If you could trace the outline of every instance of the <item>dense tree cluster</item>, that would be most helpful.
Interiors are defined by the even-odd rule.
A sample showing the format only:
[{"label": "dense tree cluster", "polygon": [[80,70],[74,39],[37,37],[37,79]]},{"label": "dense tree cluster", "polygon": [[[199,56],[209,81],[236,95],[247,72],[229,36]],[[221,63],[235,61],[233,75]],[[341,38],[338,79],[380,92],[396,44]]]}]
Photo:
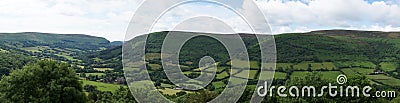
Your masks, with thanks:
[{"label": "dense tree cluster", "polygon": [[35,59],[20,54],[8,52],[0,52],[0,76],[7,75],[9,74],[11,70],[19,69],[21,68],[30,62],[33,62]]},{"label": "dense tree cluster", "polygon": [[40,61],[26,66],[22,69],[15,70],[8,76],[4,76],[0,82],[0,92],[2,101],[9,102],[46,102],[69,103],[82,103],[86,101],[86,97],[83,92],[82,85],[75,73],[73,69],[69,68],[68,64],[62,63],[58,63],[54,61]]}]

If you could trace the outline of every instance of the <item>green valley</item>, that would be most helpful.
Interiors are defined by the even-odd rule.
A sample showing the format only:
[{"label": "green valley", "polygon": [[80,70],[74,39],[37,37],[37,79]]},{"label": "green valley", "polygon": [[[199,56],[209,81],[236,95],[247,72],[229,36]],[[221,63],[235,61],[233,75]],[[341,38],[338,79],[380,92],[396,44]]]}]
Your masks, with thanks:
[{"label": "green valley", "polygon": [[[393,90],[400,94],[400,32],[357,31],[347,30],[324,30],[305,33],[290,33],[275,35],[277,59],[273,85],[306,85],[311,84],[324,85],[327,83],[336,83],[336,77],[341,74],[345,74],[349,78],[349,82],[362,85],[369,84],[377,90]],[[75,74],[81,83],[84,91],[89,100],[100,102],[104,102],[104,98],[109,98],[110,102],[119,102],[115,97],[120,97],[127,100],[133,98],[128,89],[123,67],[122,62],[122,49],[126,49],[121,46],[123,42],[111,42],[103,38],[84,35],[72,34],[59,34],[37,33],[28,32],[26,33],[0,33],[0,73],[5,76],[9,75],[11,71],[22,68],[27,65],[36,61],[51,60],[68,64],[71,69],[75,70]],[[249,70],[238,70],[230,68],[246,68],[247,61],[237,60],[230,60],[227,49],[218,40],[204,35],[194,37],[187,41],[179,52],[179,65],[184,74],[190,78],[195,78],[199,76],[202,69],[198,67],[200,59],[205,56],[210,56],[216,61],[217,67],[217,73],[211,83],[207,85],[204,89],[195,91],[182,89],[167,79],[161,60],[162,55],[170,58],[171,54],[165,53],[161,54],[161,48],[168,31],[147,34],[146,51],[145,57],[138,57],[132,54],[132,58],[144,58],[146,62],[146,67],[152,81],[140,81],[143,82],[152,82],[159,92],[171,100],[177,102],[191,102],[184,98],[194,98],[199,95],[210,95],[214,98],[224,90],[230,77],[249,80],[245,93],[238,101],[249,102],[247,96],[251,96],[254,90],[260,75],[272,75],[268,72],[261,73],[261,69],[271,69],[269,68],[261,68],[260,44],[257,40],[256,36],[251,34],[240,34],[249,54]],[[266,97],[265,102],[307,101],[311,98],[290,98]],[[394,98],[373,99],[375,98],[346,98],[347,102],[355,102],[363,100],[369,100],[372,102],[391,102]],[[313,100],[317,102],[331,102],[340,100],[340,98],[323,97]],[[193,32],[186,32],[170,31],[182,34],[197,34]],[[137,68],[125,68],[126,70],[141,70]],[[194,84],[199,83],[199,81],[190,81]],[[146,72],[138,71],[138,75]],[[358,81],[368,81],[368,83],[360,82]],[[129,40],[124,43],[132,43]],[[136,47],[132,47],[134,52]],[[142,39],[143,35],[138,37]]]}]

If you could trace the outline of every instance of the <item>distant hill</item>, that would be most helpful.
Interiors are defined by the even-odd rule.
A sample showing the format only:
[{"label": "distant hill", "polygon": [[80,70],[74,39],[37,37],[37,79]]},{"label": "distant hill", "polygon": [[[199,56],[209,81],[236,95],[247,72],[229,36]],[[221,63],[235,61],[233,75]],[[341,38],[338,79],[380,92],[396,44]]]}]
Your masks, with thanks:
[{"label": "distant hill", "polygon": [[82,55],[91,54],[89,53],[107,49],[112,47],[109,41],[105,38],[86,35],[80,34],[56,34],[48,33],[26,32],[21,33],[0,33],[0,48],[3,50],[12,52],[36,57],[44,59],[45,58],[55,59],[68,62],[80,62]]},{"label": "distant hill", "polygon": [[[369,61],[377,64],[384,61],[393,62],[400,60],[400,32],[357,31],[349,30],[323,30],[304,33],[288,33],[275,35],[275,40],[277,49],[277,62],[293,63],[305,61],[321,62],[326,61]],[[111,42],[103,38],[90,36],[86,35],[68,34],[28,33],[0,33],[0,46],[3,51],[16,51],[35,56],[50,58],[48,57],[59,59],[64,61],[83,62],[97,63],[104,67],[115,67],[121,61],[121,54],[122,47],[117,45],[121,45],[121,41]],[[180,57],[183,63],[185,61],[195,62],[200,58],[206,55],[213,56],[216,60],[228,61],[228,59],[225,48],[216,40],[206,36],[199,36],[188,41],[182,49]],[[168,32],[155,32],[148,35],[146,53],[152,53],[153,58],[159,58],[159,55],[153,54],[161,51],[162,42]],[[240,34],[246,45],[252,60],[259,60],[259,48],[257,40],[254,35],[248,34]],[[180,33],[191,33],[189,32],[177,32]],[[195,63],[191,65],[197,65]]]},{"label": "distant hill", "polygon": [[25,32],[23,33],[0,33],[0,42],[9,46],[22,47],[44,46],[49,46],[53,48],[67,48],[85,50],[97,50],[101,48],[105,48],[110,46],[110,42],[104,38],[91,36],[87,35],[77,34],[57,34],[45,33],[29,32]]},{"label": "distant hill", "polygon": [[[275,38],[277,50],[277,56],[278,62],[290,62],[313,61],[317,62],[328,61],[370,61],[376,63],[384,61],[395,61],[396,59],[400,59],[400,32],[389,32],[367,31],[339,30],[324,30],[322,31],[316,31],[305,33],[289,33],[276,35]],[[180,58],[187,60],[191,60],[210,54],[221,58],[225,58],[224,51],[219,49],[224,47],[211,39],[212,38],[202,37],[198,38],[192,38],[200,40],[189,40],[183,49],[187,49],[180,52],[189,54],[182,54]],[[147,52],[152,53],[160,53],[162,42],[168,32],[157,32],[155,33],[148,34],[148,45]],[[258,48],[257,39],[253,36],[246,34],[241,34],[242,37],[248,48],[248,51],[252,54],[256,54],[259,52]],[[204,51],[217,50],[210,53]],[[115,55],[115,51],[111,54]],[[250,58],[254,60],[258,58]],[[106,52],[101,54],[107,54]]]},{"label": "distant hill", "polygon": [[367,31],[349,30],[323,30],[319,31],[313,31],[309,33],[305,33],[308,34],[317,34],[329,36],[342,36],[356,38],[368,37],[371,38],[383,38],[392,39],[396,39],[400,38],[400,32],[390,32],[372,31]]},{"label": "distant hill", "polygon": [[94,58],[107,59],[111,59],[116,57],[120,57],[121,56],[122,46],[118,46],[116,47],[100,51],[95,53],[91,55],[89,55],[89,57]]},{"label": "distant hill", "polygon": [[[15,53],[7,52],[9,51],[5,52],[0,51],[0,65],[1,63],[0,70],[0,76],[7,75],[9,74],[11,70],[18,69],[22,68],[22,67],[31,62],[34,62],[36,59],[19,54]],[[1,76],[0,78],[1,80]]]},{"label": "distant hill", "polygon": [[112,46],[120,46],[124,43],[121,41],[114,41],[110,43]]}]

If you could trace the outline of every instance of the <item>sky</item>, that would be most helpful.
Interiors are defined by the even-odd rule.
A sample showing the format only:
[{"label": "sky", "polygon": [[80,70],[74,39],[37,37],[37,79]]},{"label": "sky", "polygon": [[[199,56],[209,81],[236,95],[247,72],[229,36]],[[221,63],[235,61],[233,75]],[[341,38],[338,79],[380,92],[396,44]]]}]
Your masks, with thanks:
[{"label": "sky", "polygon": [[[103,37],[111,41],[123,41],[128,26],[134,13],[142,2],[142,0],[0,0],[0,33],[30,32],[39,32],[69,34],[84,34]],[[264,14],[270,26],[273,33],[305,32],[317,30],[336,29],[362,30],[375,31],[400,31],[400,0],[256,0],[255,2]],[[172,30],[189,15],[200,14],[212,15],[230,21],[226,24],[241,24],[242,22],[230,11],[216,5],[199,3],[201,4],[193,4],[183,5],[171,10],[162,17],[156,24],[153,31],[159,31]],[[242,32],[249,31],[244,29],[243,25],[237,25],[232,27],[235,31]],[[237,8],[245,8],[245,3],[241,0],[234,0]],[[155,4],[155,7],[162,5],[165,0],[160,0],[159,4]],[[196,28],[201,26],[192,26]]]}]

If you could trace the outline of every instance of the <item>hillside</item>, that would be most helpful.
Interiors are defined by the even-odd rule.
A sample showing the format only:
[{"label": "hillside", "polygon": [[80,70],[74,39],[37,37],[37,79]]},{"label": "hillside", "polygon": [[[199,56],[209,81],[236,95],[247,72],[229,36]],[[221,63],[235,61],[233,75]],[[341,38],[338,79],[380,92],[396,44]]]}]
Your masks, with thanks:
[{"label": "hillside", "polygon": [[390,61],[396,58],[399,58],[398,52],[400,52],[400,39],[392,38],[383,38],[387,36],[369,37],[370,36],[374,36],[365,31],[365,34],[351,35],[339,35],[323,34],[311,32],[312,33],[296,34],[284,34],[276,36],[276,41],[278,57],[278,62],[289,62],[312,61],[320,62],[323,61],[358,61],[356,60],[365,61],[370,61],[376,63],[384,61]]},{"label": "hillside", "polygon": [[[392,32],[360,31],[339,30],[328,30],[324,31],[317,31],[305,33],[290,33],[275,35],[275,39],[277,55],[277,61],[272,85],[296,85],[297,81],[303,81],[304,85],[327,85],[327,83],[335,83],[338,75],[343,74],[351,78],[356,78],[360,77],[367,82],[360,83],[359,85],[370,85],[379,90],[392,90],[399,91],[400,85],[400,54],[400,39],[396,36],[400,33]],[[249,80],[246,88],[250,90],[254,90],[257,82],[260,78],[261,70],[270,69],[269,67],[261,69],[259,44],[254,35],[248,34],[240,34],[249,53],[249,60],[250,70],[242,70],[248,62],[238,59],[234,60],[230,60],[224,46],[212,37],[202,35],[196,36],[187,41],[180,50],[179,59],[179,65],[182,72],[189,78],[197,78],[201,73],[202,68],[198,65],[200,59],[205,56],[211,56],[217,63],[217,72],[211,84],[206,85],[207,90],[221,91],[228,87],[228,81],[233,78]],[[180,92],[190,93],[190,90],[173,90],[177,87],[168,80],[161,62],[161,55],[169,56],[174,54],[168,52],[160,53],[166,35],[170,32],[158,32],[148,34],[145,51],[146,69],[141,65],[136,65],[125,58],[126,66],[133,67],[132,71],[124,71],[130,73],[131,78],[127,77],[127,80],[132,79],[127,83],[136,82],[143,82],[143,75],[147,75],[144,71],[148,71],[151,79],[158,88],[165,88],[158,90],[166,94],[174,94]],[[143,35],[130,41],[126,41],[124,45],[130,44],[125,49],[124,56],[130,57],[132,62],[142,58],[134,53],[141,52],[137,44],[143,41]],[[195,80],[183,86],[199,86],[203,82]],[[181,35],[196,35],[205,33],[181,32],[174,32]],[[233,36],[228,34],[222,37],[232,39]],[[173,76],[179,76],[179,71],[171,74]],[[308,77],[313,74],[316,77]],[[221,35],[219,34],[207,34],[210,35]],[[133,42],[138,39],[140,42]],[[102,53],[105,54],[115,54],[113,53]],[[353,80],[349,79],[349,81],[358,82]],[[268,43],[264,41],[260,43]]]},{"label": "hillside", "polygon": [[44,46],[49,46],[53,48],[67,48],[85,50],[96,50],[101,48],[108,47],[110,42],[104,38],[91,36],[87,35],[77,34],[59,34],[43,33],[29,32],[25,32],[23,33],[0,33],[0,42],[9,46],[22,47]]},{"label": "hillside", "polygon": [[317,34],[329,36],[343,36],[355,38],[369,37],[370,38],[383,38],[392,39],[396,39],[400,38],[400,32],[390,32],[372,31],[366,31],[348,30],[323,30],[319,31],[313,31],[309,33],[305,33],[308,34]]},{"label": "hillside", "polygon": [[[277,55],[277,64],[276,66],[273,85],[294,85],[297,81],[301,81],[306,85],[310,85],[314,84],[323,85],[329,82],[336,83],[336,77],[340,74],[344,74],[350,78],[362,77],[361,79],[366,80],[363,85],[367,84],[372,86],[378,90],[392,90],[399,91],[400,85],[400,32],[392,32],[362,31],[340,30],[325,30],[305,33],[290,33],[275,35],[275,39]],[[20,68],[31,60],[35,60],[31,56],[41,59],[53,59],[64,62],[69,62],[83,82],[86,92],[94,94],[101,93],[97,91],[114,93],[120,85],[124,87],[131,81],[125,77],[122,65],[122,49],[130,51],[123,55],[138,59],[144,58],[133,53],[140,51],[137,47],[137,43],[130,41],[126,41],[125,44],[136,43],[126,48],[121,47],[122,42],[113,42],[111,43],[103,38],[81,35],[48,34],[44,33],[17,33],[15,34],[1,34],[0,37],[0,64],[5,64],[5,68],[0,68],[0,73],[7,75],[9,71],[15,68]],[[230,60],[228,53],[224,46],[217,40],[208,36],[197,36],[187,41],[180,50],[179,59],[179,65],[183,74],[190,78],[195,78],[199,76],[202,69],[198,67],[200,58],[207,56],[212,57],[218,64],[217,73],[211,83],[205,89],[218,94],[226,88],[230,77],[249,80],[246,89],[249,93],[242,96],[244,97],[249,96],[254,89],[261,73],[260,52],[259,43],[255,35],[249,34],[240,34],[249,54],[249,60],[250,70],[239,70],[244,67],[246,62],[239,60]],[[163,42],[168,32],[165,31],[146,34],[148,36],[145,51],[146,68],[154,84],[163,95],[173,95],[180,99],[199,91],[193,91],[182,89],[174,89],[178,87],[169,81],[163,69],[161,62],[161,54],[169,57],[172,53],[167,52],[163,54],[160,53]],[[140,76],[135,81],[141,82],[145,72],[139,71],[144,69],[130,73],[134,76]],[[195,35],[200,34],[193,32],[172,32],[182,35]],[[233,40],[239,38],[232,35],[226,34],[223,38]],[[203,82],[199,81],[194,81],[189,85],[196,86]],[[234,62],[238,63],[239,68],[232,65],[233,61]],[[144,40],[143,35],[134,40]],[[358,81],[352,81],[349,78],[349,82],[358,83]],[[356,97],[350,99],[358,101]],[[219,34],[206,34],[209,35],[221,35]],[[245,75],[248,71],[249,76]],[[176,94],[182,94],[180,97]],[[260,43],[268,43],[264,41]],[[10,60],[15,62],[7,62]]]},{"label": "hillside", "polygon": [[110,43],[112,46],[120,46],[124,43],[121,41],[114,41]]},{"label": "hillside", "polygon": [[[34,58],[28,57],[20,54],[8,52],[4,52],[0,51],[0,65],[1,63],[0,70],[0,76],[7,75],[9,74],[11,70],[18,69],[22,68],[22,67],[31,62],[34,62],[35,60]],[[1,80],[1,76],[0,78]]]},{"label": "hillside", "polygon": [[[276,35],[275,38],[277,50],[278,62],[290,62],[313,61],[317,62],[328,61],[346,61],[350,60],[355,61],[359,60],[362,61],[370,61],[376,63],[384,61],[392,61],[396,58],[400,58],[398,54],[400,51],[400,39],[396,38],[400,33],[392,32],[359,31],[339,30],[327,30],[325,31],[317,31],[306,33],[293,33]],[[203,50],[211,50],[220,48],[224,48],[216,42],[210,39],[206,39],[201,37],[197,37],[189,41],[183,48],[182,53],[186,53],[185,47],[193,55],[189,56],[181,57],[183,59],[198,58],[208,52],[196,51],[195,48]],[[160,42],[164,39],[167,32],[151,33],[148,38],[148,53],[156,53],[160,52],[162,44]],[[248,48],[249,52],[259,52],[255,36],[250,36],[247,34],[241,34],[242,37]],[[217,50],[222,53],[223,50]]]},{"label": "hillside", "polygon": [[84,55],[101,50],[104,50],[111,47],[110,42],[104,38],[91,36],[87,35],[77,34],[56,34],[46,33],[26,32],[21,33],[0,33],[0,48],[5,51],[10,51],[10,52],[32,56],[42,59],[54,59],[68,62],[73,63],[71,62],[78,63],[82,63]]}]

